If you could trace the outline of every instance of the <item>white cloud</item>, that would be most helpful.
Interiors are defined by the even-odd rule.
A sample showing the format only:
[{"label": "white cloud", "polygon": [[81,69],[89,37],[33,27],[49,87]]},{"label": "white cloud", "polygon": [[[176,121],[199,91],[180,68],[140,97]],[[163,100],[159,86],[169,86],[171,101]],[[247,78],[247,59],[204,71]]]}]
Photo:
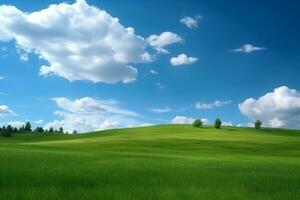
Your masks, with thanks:
[{"label": "white cloud", "polygon": [[172,57],[170,60],[171,64],[174,66],[185,65],[189,65],[194,63],[199,60],[197,59],[199,58],[193,57],[189,57],[185,54],[181,54],[176,57]]},{"label": "white cloud", "polygon": [[256,51],[266,50],[266,48],[264,47],[256,47],[250,44],[246,44],[241,47],[236,49],[233,49],[234,52],[238,52],[249,53]]},{"label": "white cloud", "polygon": [[55,112],[56,115],[62,118],[62,120],[55,120],[47,124],[46,124],[45,128],[49,129],[51,127],[58,129],[59,127],[63,127],[66,131],[71,132],[75,130],[82,132],[101,130],[114,128],[129,127],[140,126],[144,123],[139,122],[140,115],[135,112],[128,110],[120,108],[118,102],[111,100],[106,101],[95,99],[88,97],[77,99],[72,101],[66,98],[53,98],[60,110]]},{"label": "white cloud", "polygon": [[234,124],[233,123],[229,121],[230,122],[222,122],[222,126],[234,126]]},{"label": "white cloud", "polygon": [[0,105],[0,116],[11,115],[15,115],[15,114],[12,110],[11,111],[7,105]]},{"label": "white cloud", "polygon": [[74,113],[83,114],[92,114],[102,112],[109,112],[109,113],[125,115],[132,116],[136,117],[139,116],[137,113],[123,109],[122,109],[117,106],[118,102],[111,100],[106,101],[98,100],[88,97],[83,98],[72,101],[66,98],[61,97],[59,98],[53,98],[53,99],[60,108],[66,111]]},{"label": "white cloud", "polygon": [[28,54],[26,53],[24,53],[20,55],[20,60],[25,62],[28,61]]},{"label": "white cloud", "polygon": [[[195,118],[183,116],[176,116],[171,120],[171,124],[192,124],[195,120]],[[210,123],[210,121],[209,120],[205,118],[201,118],[202,121],[204,125],[209,125]]]},{"label": "white cloud", "polygon": [[174,117],[171,121],[171,124],[190,124],[196,119],[188,117],[184,116],[178,116]]},{"label": "white cloud", "polygon": [[150,73],[156,75],[158,74],[158,72],[154,70],[150,70]]},{"label": "white cloud", "polygon": [[180,19],[180,23],[181,23],[185,25],[189,28],[191,29],[199,27],[198,26],[198,21],[203,18],[199,15],[198,15],[194,17],[190,17],[186,16]]},{"label": "white cloud", "polygon": [[289,88],[285,86],[275,88],[273,92],[268,93],[261,97],[257,99],[250,98],[239,104],[239,108],[242,114],[246,115],[249,119],[253,121],[257,120],[261,120],[265,126],[276,127],[283,127],[300,128],[300,94],[297,90]]},{"label": "white cloud", "polygon": [[211,109],[217,107],[223,107],[221,106],[227,105],[231,103],[231,101],[227,100],[229,101],[225,101],[217,100],[211,103],[206,103],[198,102],[195,104],[195,108],[200,110],[205,109]]},{"label": "white cloud", "polygon": [[41,124],[45,121],[41,119],[39,120],[37,120],[33,123],[37,124]]},{"label": "white cloud", "polygon": [[204,118],[201,119],[204,125],[209,125],[210,123],[210,121],[208,119]]},{"label": "white cloud", "polygon": [[148,109],[149,111],[157,113],[165,113],[173,111],[168,107],[163,107],[165,108],[152,108]]},{"label": "white cloud", "polygon": [[13,127],[19,128],[25,125],[26,122],[18,121],[11,121],[3,124],[5,125],[8,126],[6,125],[11,125]]},{"label": "white cloud", "polygon": [[237,127],[254,127],[254,123],[249,122],[247,123],[240,123],[235,126]]},{"label": "white cloud", "polygon": [[155,48],[158,52],[163,53],[169,53],[164,47],[168,46],[175,43],[179,43],[183,41],[183,40],[181,37],[174,33],[170,32],[164,32],[159,35],[150,35],[147,39],[147,40],[150,45],[151,46]]},{"label": "white cloud", "polygon": [[40,75],[46,76],[52,74],[68,79],[69,81],[84,80],[90,81],[95,83],[99,82],[112,83],[121,81],[125,83],[135,80],[137,73],[137,69],[132,64],[152,61],[151,55],[145,49],[147,45],[145,39],[135,34],[134,29],[130,27],[126,28],[119,22],[119,19],[113,17],[105,11],[93,6],[88,5],[85,0],[78,0],[73,4],[62,3],[57,5],[51,5],[46,9],[31,13],[23,12],[15,7],[4,5],[0,6],[0,40],[4,41],[15,40],[17,47],[21,49],[27,53],[32,52],[36,53],[41,59],[48,61],[47,65],[41,66]]}]

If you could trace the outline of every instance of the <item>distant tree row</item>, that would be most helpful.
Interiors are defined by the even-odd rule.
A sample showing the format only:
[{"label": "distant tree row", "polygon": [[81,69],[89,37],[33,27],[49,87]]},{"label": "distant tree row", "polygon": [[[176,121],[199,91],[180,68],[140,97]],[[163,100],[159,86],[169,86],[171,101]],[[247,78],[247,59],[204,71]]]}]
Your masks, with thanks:
[{"label": "distant tree row", "polygon": [[[196,119],[193,123],[192,125],[195,127],[199,127],[203,126],[203,121],[200,119]],[[218,118],[216,119],[214,124],[215,128],[220,129],[222,124],[222,121]]]},{"label": "distant tree row", "polygon": [[[0,128],[0,135],[6,137],[11,137],[13,133],[31,132],[36,133],[53,133],[64,134],[64,133],[68,134],[68,132],[64,132],[63,126],[62,128],[61,126],[58,130],[51,127],[49,129],[45,129],[42,127],[36,127],[33,131],[30,122],[26,122],[25,125],[22,126],[18,128],[10,125],[5,126],[1,127]],[[75,130],[74,129],[73,134],[77,134],[77,131]]]},{"label": "distant tree row", "polygon": [[[195,127],[199,127],[203,126],[203,121],[201,119],[197,119],[191,124]],[[222,125],[222,123],[221,119],[217,118],[214,123],[214,127],[217,129],[220,129]],[[255,129],[261,129],[262,127],[262,122],[260,120],[256,120],[254,124]]]},{"label": "distant tree row", "polygon": [[42,127],[38,127],[34,129],[34,132],[41,133],[64,133],[64,129],[61,127],[57,130],[58,129],[54,129],[53,127],[48,128],[50,129],[45,129]]}]

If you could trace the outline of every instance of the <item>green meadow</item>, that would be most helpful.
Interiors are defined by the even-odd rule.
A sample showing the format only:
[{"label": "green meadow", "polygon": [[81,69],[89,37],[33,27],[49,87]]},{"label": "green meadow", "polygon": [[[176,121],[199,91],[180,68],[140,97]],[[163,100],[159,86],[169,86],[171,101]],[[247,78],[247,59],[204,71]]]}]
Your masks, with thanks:
[{"label": "green meadow", "polygon": [[43,200],[54,199],[83,199],[120,200],[124,199],[151,200],[172,200],[183,199],[187,200],[198,199],[208,200],[212,199],[245,200],[257,199],[264,200],[300,200],[300,131],[279,129],[261,129],[224,127],[220,129],[209,127],[196,128],[189,125],[162,125],[140,128],[111,130],[78,135],[19,133],[14,134],[11,138],[0,137],[0,199],[6,200],[19,199],[39,199]]}]

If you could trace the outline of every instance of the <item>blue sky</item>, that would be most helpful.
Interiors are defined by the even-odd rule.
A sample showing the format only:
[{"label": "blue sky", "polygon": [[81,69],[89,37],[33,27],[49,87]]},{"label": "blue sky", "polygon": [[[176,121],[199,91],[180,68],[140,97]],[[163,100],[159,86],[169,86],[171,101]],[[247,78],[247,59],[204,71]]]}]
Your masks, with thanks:
[{"label": "blue sky", "polygon": [[[261,119],[266,126],[298,128],[300,120],[300,81],[299,77],[300,67],[299,13],[300,5],[299,1],[252,1],[132,1],[77,1],[67,1],[59,6],[48,8],[49,4],[58,4],[62,1],[0,1],[0,46],[1,50],[0,63],[0,101],[0,115],[2,124],[19,124],[27,120],[31,121],[35,126],[63,126],[71,132],[72,128],[83,131],[120,127],[167,123],[189,123],[196,118],[202,118],[212,122],[219,116],[226,123],[246,126],[256,119]],[[75,27],[67,23],[70,19],[74,20]],[[103,37],[111,38],[103,45]],[[102,11],[106,11],[107,16],[103,18]],[[132,33],[127,27],[131,27],[136,31]],[[69,49],[60,51],[69,44]],[[65,8],[69,9],[68,14],[64,13]],[[119,22],[114,22],[113,18],[118,18]],[[40,11],[47,8],[47,12]],[[39,12],[35,16],[32,12]]]}]

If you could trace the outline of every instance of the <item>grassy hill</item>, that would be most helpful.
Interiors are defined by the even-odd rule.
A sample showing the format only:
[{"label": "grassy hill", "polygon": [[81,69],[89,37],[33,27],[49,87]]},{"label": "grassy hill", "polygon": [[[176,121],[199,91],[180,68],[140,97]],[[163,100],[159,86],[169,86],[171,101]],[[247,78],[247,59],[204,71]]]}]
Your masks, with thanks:
[{"label": "grassy hill", "polygon": [[53,135],[17,134],[10,138],[0,137],[0,199],[8,200],[13,199],[112,199],[116,200],[127,199],[148,200],[205,199],[226,199],[230,200],[239,199],[256,199],[267,200],[300,199],[300,131],[288,130],[237,128],[227,127],[217,130],[211,127],[195,128],[188,125],[166,125],[140,128],[112,130],[80,135]]}]

